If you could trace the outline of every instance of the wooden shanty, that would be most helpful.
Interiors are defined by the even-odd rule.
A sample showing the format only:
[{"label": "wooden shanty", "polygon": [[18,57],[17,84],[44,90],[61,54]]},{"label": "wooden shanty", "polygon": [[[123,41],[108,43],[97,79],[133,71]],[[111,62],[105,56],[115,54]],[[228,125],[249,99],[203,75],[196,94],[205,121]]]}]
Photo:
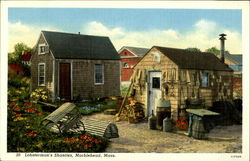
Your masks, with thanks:
[{"label": "wooden shanty", "polygon": [[187,103],[192,104],[200,104],[204,108],[210,107],[214,101],[222,100],[231,100],[233,91],[232,88],[232,84],[233,70],[221,61],[215,55],[210,53],[190,51],[182,49],[171,48],[165,47],[153,46],[148,52],[134,68],[134,71],[132,77],[132,83],[130,93],[136,100],[144,105],[144,111],[146,116],[150,115],[152,111],[156,112],[157,104],[160,100],[170,100],[171,106],[171,116],[173,120],[177,120],[181,112],[187,108]]}]

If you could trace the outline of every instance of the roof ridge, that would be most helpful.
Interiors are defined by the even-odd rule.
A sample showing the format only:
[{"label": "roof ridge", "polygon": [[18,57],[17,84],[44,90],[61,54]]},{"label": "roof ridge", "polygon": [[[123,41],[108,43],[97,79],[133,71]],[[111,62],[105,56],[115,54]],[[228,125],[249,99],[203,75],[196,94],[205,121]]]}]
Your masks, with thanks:
[{"label": "roof ridge", "polygon": [[141,47],[129,46],[122,46],[126,48],[126,47],[129,48],[136,48],[147,49],[151,49],[149,48]]},{"label": "roof ridge", "polygon": [[205,54],[203,53],[207,54],[211,54],[215,55],[213,53],[200,51],[192,51],[185,49],[170,47],[157,46],[153,46],[153,47],[160,48],[164,48],[168,49],[179,50],[191,53],[200,53]]},{"label": "roof ridge", "polygon": [[55,31],[51,31],[41,30],[41,32],[57,33],[62,34],[75,35],[85,36],[94,37],[99,37],[110,38],[108,36],[104,36],[92,35],[83,34],[75,33],[63,32]]}]

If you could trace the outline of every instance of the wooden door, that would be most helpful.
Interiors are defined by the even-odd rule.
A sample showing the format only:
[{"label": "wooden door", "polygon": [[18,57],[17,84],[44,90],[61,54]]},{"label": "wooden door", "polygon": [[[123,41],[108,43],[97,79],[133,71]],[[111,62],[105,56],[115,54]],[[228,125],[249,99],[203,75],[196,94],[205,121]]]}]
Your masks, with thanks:
[{"label": "wooden door", "polygon": [[60,63],[60,68],[59,89],[60,93],[59,91],[60,97],[62,99],[71,100],[71,78],[70,63]]},{"label": "wooden door", "polygon": [[161,72],[150,72],[149,75],[149,92],[148,98],[149,102],[148,107],[148,115],[149,117],[152,113],[152,109],[153,110],[155,115],[156,115],[156,110],[157,102],[161,97]]}]

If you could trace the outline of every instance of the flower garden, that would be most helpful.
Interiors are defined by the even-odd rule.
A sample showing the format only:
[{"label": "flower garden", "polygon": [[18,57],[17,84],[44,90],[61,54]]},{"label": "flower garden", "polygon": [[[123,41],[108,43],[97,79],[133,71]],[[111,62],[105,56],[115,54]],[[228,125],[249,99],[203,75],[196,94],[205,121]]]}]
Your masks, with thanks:
[{"label": "flower garden", "polygon": [[[40,125],[41,120],[48,115],[54,110],[45,110],[42,105],[35,103],[39,100],[44,101],[48,100],[49,94],[46,90],[38,89],[31,93],[29,91],[29,85],[30,81],[29,78],[23,77],[25,78],[15,78],[9,79],[8,84],[8,115],[7,144],[8,144],[7,148],[8,152],[104,152],[109,143],[109,141],[105,138],[92,135],[86,133],[82,134],[77,134],[71,133],[63,134],[55,133],[51,132]],[[90,114],[94,112],[102,111],[107,108],[111,108],[115,106],[115,101],[108,102],[96,103],[89,101],[84,102],[76,103],[77,107],[83,107],[79,109],[83,115]],[[58,102],[58,106],[63,103]]]}]

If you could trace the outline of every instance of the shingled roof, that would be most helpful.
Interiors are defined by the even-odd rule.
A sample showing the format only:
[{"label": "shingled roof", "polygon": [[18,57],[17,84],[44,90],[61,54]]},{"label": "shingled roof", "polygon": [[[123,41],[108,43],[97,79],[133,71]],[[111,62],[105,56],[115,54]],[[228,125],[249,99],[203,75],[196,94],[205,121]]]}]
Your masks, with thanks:
[{"label": "shingled roof", "polygon": [[151,49],[147,48],[136,47],[124,46],[117,52],[119,53],[124,49],[128,49],[130,51],[134,54],[138,56],[138,57],[142,57]]},{"label": "shingled roof", "polygon": [[234,62],[238,65],[242,65],[242,54],[233,54],[225,53],[225,58],[226,58]]},{"label": "shingled roof", "polygon": [[183,49],[170,48],[164,47],[154,46],[153,49],[154,47],[157,49],[166,56],[179,66],[179,68],[184,69],[188,69],[207,70],[226,71],[232,71],[232,69],[230,68],[225,64],[221,62],[220,61],[214,54],[203,52],[199,52],[191,51]]},{"label": "shingled roof", "polygon": [[112,43],[108,37],[94,36],[78,34],[65,33],[57,32],[46,31],[42,31],[43,34],[45,38],[49,45],[49,49],[51,50],[53,54],[56,59],[84,59],[105,60],[120,60],[120,58]]}]

